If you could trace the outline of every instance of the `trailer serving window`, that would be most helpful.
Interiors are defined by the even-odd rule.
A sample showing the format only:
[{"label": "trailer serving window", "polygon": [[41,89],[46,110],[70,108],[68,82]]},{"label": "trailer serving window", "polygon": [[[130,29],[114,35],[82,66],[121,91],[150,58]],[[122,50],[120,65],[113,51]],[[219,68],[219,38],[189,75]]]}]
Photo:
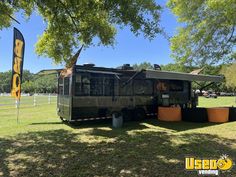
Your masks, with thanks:
[{"label": "trailer serving window", "polygon": [[184,85],[183,86],[183,81],[177,80],[170,80],[169,83],[169,90],[172,91],[183,91]]},{"label": "trailer serving window", "polygon": [[161,92],[165,92],[172,91],[174,92],[179,91],[183,91],[184,87],[183,81],[179,80],[159,80],[157,83],[157,90]]},{"label": "trailer serving window", "polygon": [[83,96],[90,95],[90,75],[88,74],[78,74],[76,75],[75,84],[75,95],[78,96],[85,95]]},{"label": "trailer serving window", "polygon": [[165,92],[169,91],[169,84],[167,80],[158,80],[157,82],[156,89],[161,92]]},{"label": "trailer serving window", "polygon": [[90,82],[91,86],[90,96],[91,95],[92,96],[102,96],[103,94],[103,77],[99,76],[94,76],[94,74],[91,78]]},{"label": "trailer serving window", "polygon": [[78,96],[112,96],[114,93],[114,79],[112,76],[103,74],[87,73],[80,73],[76,75],[75,84],[75,95]]}]

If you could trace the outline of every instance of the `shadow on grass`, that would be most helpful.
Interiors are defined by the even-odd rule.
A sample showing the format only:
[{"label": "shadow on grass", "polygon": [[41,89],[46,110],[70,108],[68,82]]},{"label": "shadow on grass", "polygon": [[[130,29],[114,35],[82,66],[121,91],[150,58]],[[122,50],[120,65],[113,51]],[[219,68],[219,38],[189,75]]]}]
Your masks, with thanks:
[{"label": "shadow on grass", "polygon": [[104,126],[111,127],[112,123],[112,119],[108,118],[106,119],[102,119],[90,120],[82,121],[84,120],[78,121],[77,121],[70,123],[64,122],[64,123],[73,128],[78,129],[76,128],[81,128],[81,127],[83,128],[98,127]]},{"label": "shadow on grass", "polygon": [[[154,118],[149,118],[147,119],[142,121],[136,122],[137,124],[131,121],[127,122],[124,122],[124,128],[133,129],[131,128],[140,129],[146,128],[148,127],[141,123],[146,123],[152,125],[150,126],[160,127],[176,131],[178,132],[183,131],[189,130],[206,127],[212,126],[219,125],[219,123],[212,123],[206,122],[206,123],[186,122],[183,121],[179,122],[168,122],[160,121]],[[85,128],[96,128],[103,127],[105,126],[113,129],[112,126],[112,119],[104,119],[100,120],[96,120],[86,121],[76,122],[72,124],[66,124],[72,128],[76,129]],[[132,126],[135,125],[134,127]]]},{"label": "shadow on grass", "polygon": [[152,119],[153,120],[148,120],[147,122],[152,125],[155,126],[161,127],[173,130],[178,132],[183,131],[195,129],[200,128],[212,126],[219,125],[219,123],[212,123],[208,122],[204,123],[190,122],[180,121],[182,122],[168,122],[160,121]]},{"label": "shadow on grass", "polygon": [[[132,122],[134,121],[124,122],[124,128],[133,129],[131,128],[140,129],[147,128],[147,126],[139,123],[145,123],[149,124],[153,126],[160,127],[176,131],[178,132],[183,131],[190,130],[194,129],[207,127],[211,126],[220,125],[219,123],[213,123],[205,122],[207,123],[187,122],[183,121],[179,122],[168,122],[160,121],[155,118],[149,118],[147,119],[142,121],[136,122],[135,126],[133,128],[134,123]],[[107,127],[113,129],[112,126],[112,119],[108,118],[110,119],[87,120],[85,121],[79,121],[71,123],[63,122],[45,122],[33,123],[30,125],[35,125],[54,124],[65,124],[69,126],[74,129],[88,128],[92,128]]]},{"label": "shadow on grass", "polygon": [[[201,157],[219,158],[220,155],[227,154],[232,158],[236,156],[236,140],[223,138],[213,135],[193,133],[177,135],[162,131],[156,132],[145,129],[143,130],[137,125],[130,128],[126,127],[121,129],[113,129],[96,127],[86,131],[83,128],[70,131],[62,129],[56,130],[24,133],[11,138],[0,138],[0,176],[79,176],[158,176],[163,177],[196,176],[197,172],[186,172],[184,169],[184,156],[191,155]],[[225,174],[235,176],[236,172],[232,168],[232,171]]]}]

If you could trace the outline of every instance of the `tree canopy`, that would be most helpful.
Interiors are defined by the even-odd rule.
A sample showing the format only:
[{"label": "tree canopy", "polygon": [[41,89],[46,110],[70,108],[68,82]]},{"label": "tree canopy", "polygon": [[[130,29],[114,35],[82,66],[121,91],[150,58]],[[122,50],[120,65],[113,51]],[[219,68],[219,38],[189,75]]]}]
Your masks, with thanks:
[{"label": "tree canopy", "polygon": [[[11,87],[11,81],[12,71],[10,70],[5,72],[0,72],[0,92],[3,93],[3,92],[10,93]],[[34,76],[29,70],[24,70],[22,77],[22,83],[23,83],[27,81],[33,80]]]},{"label": "tree canopy", "polygon": [[171,9],[174,14],[178,17],[178,21],[182,23],[182,27],[178,28],[178,32],[171,40],[171,47],[173,56],[177,62],[191,64],[200,66],[206,64],[206,63],[210,64],[220,62],[228,62],[236,59],[235,45],[236,43],[236,34],[235,30],[236,20],[236,15],[235,11],[236,7],[236,0],[169,0],[168,5]]},{"label": "tree canopy", "polygon": [[[36,52],[37,54],[51,58],[57,63],[62,62],[68,62],[67,60],[73,55],[73,51],[83,43],[85,46],[94,45],[94,38],[98,39],[96,44],[109,45],[113,45],[115,40],[116,30],[118,27],[122,28],[125,26],[129,26],[131,31],[136,35],[143,33],[146,38],[153,39],[156,35],[156,34],[161,32],[161,28],[159,26],[161,7],[153,0],[59,0],[55,1],[39,0],[15,0],[13,1],[0,1],[0,29],[11,26],[12,22],[12,17],[18,10],[23,10],[26,17],[30,17],[33,11],[37,11],[46,23],[46,29],[40,37],[36,45]],[[7,2],[13,2],[11,3],[5,3]]]},{"label": "tree canopy", "polygon": [[[35,93],[33,92],[42,93],[53,93],[57,92],[57,75],[55,74],[48,75],[42,76],[36,75],[27,70],[24,70],[23,72],[22,83],[22,92],[27,93]],[[11,81],[12,71],[8,70],[10,71],[2,72],[0,72],[0,93],[10,93],[11,91]]]},{"label": "tree canopy", "polygon": [[224,74],[226,82],[226,86],[229,88],[235,89],[233,90],[236,91],[236,63],[231,64],[233,65],[226,66],[222,68],[221,73]]},{"label": "tree canopy", "polygon": [[143,62],[141,63],[137,64],[139,63],[137,63],[131,66],[136,70],[149,69],[154,69],[153,65],[149,62]]}]

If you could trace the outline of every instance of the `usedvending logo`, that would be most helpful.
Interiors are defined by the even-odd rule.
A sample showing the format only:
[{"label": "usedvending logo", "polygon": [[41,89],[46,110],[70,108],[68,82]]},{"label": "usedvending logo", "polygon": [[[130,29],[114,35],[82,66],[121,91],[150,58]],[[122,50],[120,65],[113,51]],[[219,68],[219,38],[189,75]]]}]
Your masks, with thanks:
[{"label": "usedvending logo", "polygon": [[193,170],[198,172],[198,175],[219,175],[220,171],[228,171],[233,167],[233,163],[232,159],[227,156],[229,155],[223,155],[218,159],[208,159],[202,158],[202,159],[191,157],[186,157],[185,160],[185,169],[188,171],[193,171]]}]

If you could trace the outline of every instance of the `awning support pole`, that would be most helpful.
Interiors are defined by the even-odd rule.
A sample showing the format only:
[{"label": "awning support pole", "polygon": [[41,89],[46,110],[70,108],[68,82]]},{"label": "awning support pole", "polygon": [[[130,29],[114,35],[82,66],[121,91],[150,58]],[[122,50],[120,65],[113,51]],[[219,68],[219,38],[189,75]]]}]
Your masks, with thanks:
[{"label": "awning support pole", "polygon": [[132,80],[144,71],[145,71],[143,68],[142,70],[137,72],[132,76],[129,78],[131,79],[129,79],[125,82],[123,83],[122,87],[124,87],[126,85]]},{"label": "awning support pole", "polygon": [[212,82],[200,88],[201,93],[203,89],[211,85],[215,84],[215,82]]}]

